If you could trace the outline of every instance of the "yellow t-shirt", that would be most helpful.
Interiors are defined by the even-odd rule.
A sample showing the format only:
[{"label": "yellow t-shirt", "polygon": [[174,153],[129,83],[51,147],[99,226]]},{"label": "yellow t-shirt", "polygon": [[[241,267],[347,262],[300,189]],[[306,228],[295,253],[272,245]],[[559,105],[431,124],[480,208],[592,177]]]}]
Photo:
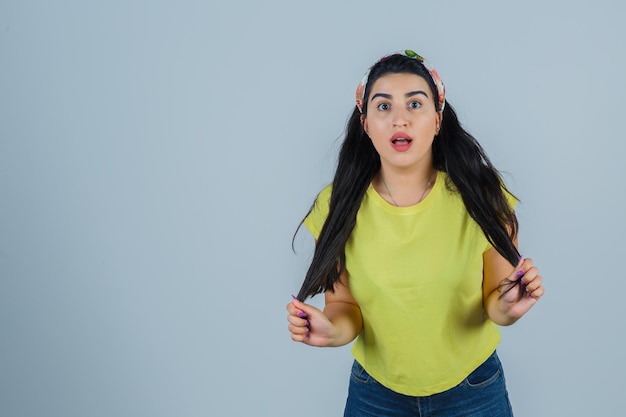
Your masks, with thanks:
[{"label": "yellow t-shirt", "polygon": [[[500,341],[500,330],[485,314],[482,301],[483,252],[491,247],[479,226],[468,214],[460,196],[446,187],[447,174],[439,172],[432,190],[422,202],[410,207],[398,207],[388,204],[370,185],[358,210],[356,225],[345,248],[350,288],[361,309],[364,327],[352,348],[353,356],[377,381],[396,392],[414,396],[432,395],[454,387],[490,356]],[[318,237],[327,215],[331,189],[329,185],[319,195],[313,210],[303,223],[314,237]]]}]

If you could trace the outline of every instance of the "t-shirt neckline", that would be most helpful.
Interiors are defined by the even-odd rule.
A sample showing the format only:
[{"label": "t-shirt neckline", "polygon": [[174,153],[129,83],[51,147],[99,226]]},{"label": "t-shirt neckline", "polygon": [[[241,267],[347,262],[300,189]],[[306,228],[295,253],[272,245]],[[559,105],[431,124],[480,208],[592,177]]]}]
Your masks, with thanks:
[{"label": "t-shirt neckline", "polygon": [[437,174],[435,178],[435,182],[430,191],[423,200],[411,206],[399,207],[392,204],[386,200],[377,192],[372,183],[370,183],[366,194],[371,197],[379,206],[392,213],[401,214],[412,214],[423,210],[428,207],[440,192],[442,186],[445,181],[444,177],[445,173],[441,171],[437,171]]}]

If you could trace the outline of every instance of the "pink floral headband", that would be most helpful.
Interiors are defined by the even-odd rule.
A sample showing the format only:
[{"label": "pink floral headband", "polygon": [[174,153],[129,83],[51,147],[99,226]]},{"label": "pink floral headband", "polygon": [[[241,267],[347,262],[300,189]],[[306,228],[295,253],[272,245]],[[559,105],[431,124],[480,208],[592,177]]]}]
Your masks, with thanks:
[{"label": "pink floral headband", "polygon": [[[445,87],[440,77],[435,69],[421,56],[411,50],[406,50],[400,54],[415,59],[421,63],[426,68],[434,82],[437,90],[439,108],[439,112],[442,113],[445,106]],[[371,69],[371,66],[364,75],[356,90],[356,104],[360,112],[363,113],[363,109],[362,109],[365,92],[365,87],[367,84]],[[377,62],[379,62],[387,58],[392,55],[386,55]]]}]

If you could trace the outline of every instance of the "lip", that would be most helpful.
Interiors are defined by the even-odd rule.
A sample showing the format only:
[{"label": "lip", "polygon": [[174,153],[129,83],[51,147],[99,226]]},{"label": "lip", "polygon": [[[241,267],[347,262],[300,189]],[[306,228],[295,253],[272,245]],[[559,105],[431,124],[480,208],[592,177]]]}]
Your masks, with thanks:
[{"label": "lip", "polygon": [[[407,151],[411,147],[413,139],[407,134],[403,132],[397,132],[390,138],[390,143],[393,149],[398,152],[403,152]],[[405,139],[405,141],[397,142],[398,139]]]},{"label": "lip", "polygon": [[411,136],[406,133],[402,132],[397,132],[391,137],[390,141],[394,142],[392,141],[399,139],[406,139],[410,141],[412,141],[413,140]]}]

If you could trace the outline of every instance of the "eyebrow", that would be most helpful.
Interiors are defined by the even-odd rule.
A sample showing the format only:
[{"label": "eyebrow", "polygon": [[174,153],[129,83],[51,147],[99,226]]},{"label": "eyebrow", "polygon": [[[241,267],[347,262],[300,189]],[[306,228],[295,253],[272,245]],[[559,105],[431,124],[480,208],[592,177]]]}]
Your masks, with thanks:
[{"label": "eyebrow", "polygon": [[[425,91],[421,90],[416,90],[406,93],[405,96],[407,98],[411,97],[419,94],[423,95],[428,98],[428,94]],[[375,98],[380,97],[388,99],[392,99],[392,95],[385,93],[377,93],[372,96],[371,100],[372,102]]]}]

